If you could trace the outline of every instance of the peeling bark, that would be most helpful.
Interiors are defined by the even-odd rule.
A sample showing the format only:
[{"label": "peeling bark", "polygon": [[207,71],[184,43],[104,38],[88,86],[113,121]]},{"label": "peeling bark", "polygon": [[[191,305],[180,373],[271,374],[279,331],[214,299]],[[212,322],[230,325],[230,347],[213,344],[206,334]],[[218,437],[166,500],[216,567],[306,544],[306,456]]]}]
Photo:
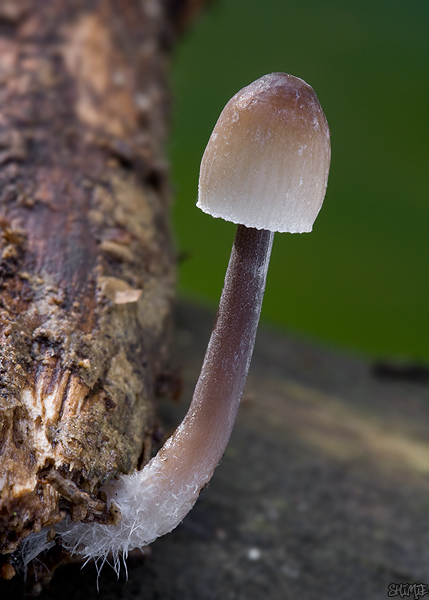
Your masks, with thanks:
[{"label": "peeling bark", "polygon": [[156,384],[166,354],[174,277],[174,260],[168,216],[170,193],[164,147],[168,131],[169,94],[166,80],[169,50],[176,34],[202,2],[158,2],[154,0],[37,0],[31,1],[0,2],[0,520],[0,552],[11,553],[25,536],[60,521],[68,511],[76,519],[101,518],[103,498],[96,499],[99,485],[121,473],[132,471],[150,442],[154,416],[153,402]]}]

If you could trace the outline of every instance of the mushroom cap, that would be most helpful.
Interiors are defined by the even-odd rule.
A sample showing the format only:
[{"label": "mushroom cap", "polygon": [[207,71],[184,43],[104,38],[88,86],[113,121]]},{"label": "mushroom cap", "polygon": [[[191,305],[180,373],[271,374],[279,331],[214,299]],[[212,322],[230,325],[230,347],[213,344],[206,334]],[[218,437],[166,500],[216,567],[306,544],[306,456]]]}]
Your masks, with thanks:
[{"label": "mushroom cap", "polygon": [[283,232],[309,232],[320,209],[326,192],[330,161],[330,134],[328,124],[314,90],[302,79],[283,73],[272,73],[262,77],[241,90],[226,104],[212,132],[201,162],[197,206],[213,216],[254,228]]}]

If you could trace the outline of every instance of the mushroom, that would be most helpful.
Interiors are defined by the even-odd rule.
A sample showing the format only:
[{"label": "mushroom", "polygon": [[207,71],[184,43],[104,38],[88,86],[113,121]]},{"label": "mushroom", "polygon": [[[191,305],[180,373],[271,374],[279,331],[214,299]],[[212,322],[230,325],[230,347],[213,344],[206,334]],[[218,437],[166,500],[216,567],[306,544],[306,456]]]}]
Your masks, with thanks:
[{"label": "mushroom", "polygon": [[114,501],[121,511],[122,520],[117,526],[65,522],[56,527],[66,548],[87,558],[104,557],[112,551],[118,566],[118,552],[126,555],[130,549],[144,546],[175,528],[193,506],[202,488],[207,484],[223,455],[230,437],[249,369],[262,302],[274,231],[305,232],[311,229],[325,196],[330,160],[330,137],[327,122],[313,89],[301,79],[282,73],[274,73],[262,77],[237,93],[225,106],[210,138],[201,163],[198,205],[203,211],[238,224],[237,231],[214,327],[190,407],[182,423],[153,459],[140,471],[103,486],[109,501]]}]

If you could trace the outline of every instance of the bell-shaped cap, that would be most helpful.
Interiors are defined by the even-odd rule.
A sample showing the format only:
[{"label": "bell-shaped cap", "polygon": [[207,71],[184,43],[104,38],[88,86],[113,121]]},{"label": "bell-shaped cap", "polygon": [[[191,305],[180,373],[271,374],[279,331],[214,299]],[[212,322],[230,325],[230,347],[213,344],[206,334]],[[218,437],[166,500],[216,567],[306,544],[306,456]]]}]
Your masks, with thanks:
[{"label": "bell-shaped cap", "polygon": [[301,79],[282,73],[272,73],[262,77],[240,91],[227,103],[216,124],[203,156],[200,169],[198,207],[213,216],[254,228],[283,232],[309,232],[320,209],[326,192],[330,161],[330,134],[328,124],[314,90]]}]

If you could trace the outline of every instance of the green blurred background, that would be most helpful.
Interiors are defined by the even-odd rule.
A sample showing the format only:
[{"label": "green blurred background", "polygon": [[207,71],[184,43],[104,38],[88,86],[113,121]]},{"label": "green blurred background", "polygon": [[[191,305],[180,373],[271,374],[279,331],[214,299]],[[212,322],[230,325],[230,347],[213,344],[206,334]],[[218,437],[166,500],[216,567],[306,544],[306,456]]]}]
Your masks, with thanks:
[{"label": "green blurred background", "polygon": [[173,91],[175,98],[174,133],[170,149],[176,193],[174,223],[178,247],[187,259],[181,262],[179,292],[217,306],[235,230],[233,225],[206,215],[196,208],[199,163],[210,133],[224,104],[235,92],[267,72],[282,71],[301,77],[315,88],[331,128],[332,160],[327,197],[311,234],[276,234],[263,309],[262,319],[279,327],[372,356],[398,356],[429,361],[429,282],[427,268],[429,253],[429,0],[216,0],[178,47],[174,62]]}]

